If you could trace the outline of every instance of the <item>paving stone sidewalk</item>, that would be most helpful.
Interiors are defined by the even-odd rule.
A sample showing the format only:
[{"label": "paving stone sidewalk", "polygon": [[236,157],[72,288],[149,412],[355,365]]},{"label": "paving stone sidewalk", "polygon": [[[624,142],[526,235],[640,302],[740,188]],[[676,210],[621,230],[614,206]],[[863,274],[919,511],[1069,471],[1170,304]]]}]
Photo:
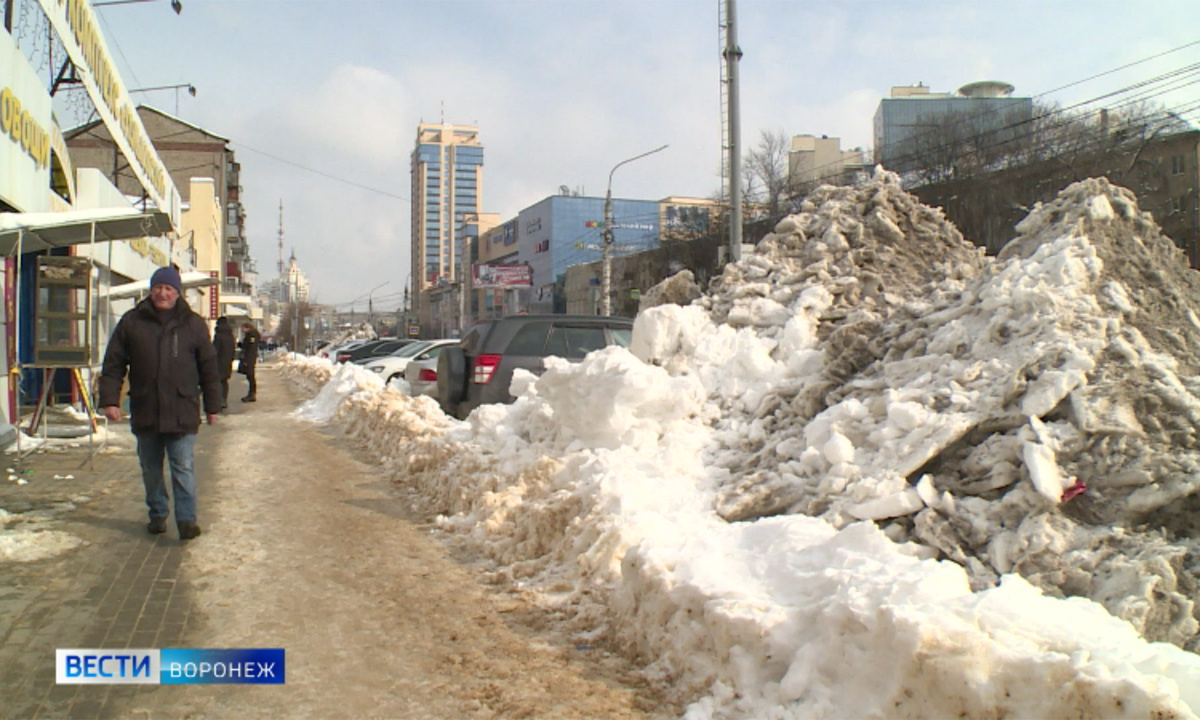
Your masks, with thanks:
[{"label": "paving stone sidewalk", "polygon": [[[0,556],[0,718],[118,717],[126,714],[131,700],[155,686],[55,685],[55,650],[61,648],[148,648],[187,647],[189,631],[196,630],[188,584],[179,571],[187,551],[172,525],[166,535],[149,536],[140,473],[127,428],[113,429],[127,441],[96,455],[85,441],[76,447],[31,454],[18,461],[12,454],[2,455],[7,471],[0,483],[0,508],[9,513],[0,533],[53,532],[76,538],[83,544],[48,558],[22,562]],[[206,434],[203,430],[196,449],[198,475],[204,471]],[[27,480],[27,485],[7,480],[11,474]]]}]

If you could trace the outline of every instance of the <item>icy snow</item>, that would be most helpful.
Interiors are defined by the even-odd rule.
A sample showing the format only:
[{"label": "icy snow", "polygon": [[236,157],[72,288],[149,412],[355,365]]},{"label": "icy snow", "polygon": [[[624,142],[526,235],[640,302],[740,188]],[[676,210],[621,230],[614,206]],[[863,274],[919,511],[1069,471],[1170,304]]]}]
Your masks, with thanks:
[{"label": "icy snow", "polygon": [[27,513],[10,513],[0,507],[0,562],[31,562],[56,556],[85,544],[82,539],[63,531],[47,529],[44,526],[47,520],[44,513],[33,512]]},{"label": "icy snow", "polygon": [[285,372],[317,393],[299,415],[344,426],[383,459],[390,475],[436,508],[448,537],[473,544],[491,560],[494,578],[537,596],[588,643],[603,643],[635,659],[695,718],[944,717],[1197,717],[1200,713],[1200,659],[1197,655],[1196,489],[1200,484],[1200,283],[1128,191],[1094,179],[1075,184],[1029,214],[999,258],[983,257],[941,215],[902,192],[896,176],[881,171],[857,188],[821,188],[700,295],[679,278],[655,293],[637,319],[631,351],[608,347],[578,363],[548,362],[545,375],[514,378],[515,404],[479,407],[464,423],[444,417],[430,398],[410,398],[356,368],[298,356],[284,362]]}]

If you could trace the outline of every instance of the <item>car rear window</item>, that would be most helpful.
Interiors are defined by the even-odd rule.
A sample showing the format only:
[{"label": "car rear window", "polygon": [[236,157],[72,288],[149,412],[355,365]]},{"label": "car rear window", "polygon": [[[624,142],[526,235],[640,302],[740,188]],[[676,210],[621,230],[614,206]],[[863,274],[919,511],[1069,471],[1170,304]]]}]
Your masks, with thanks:
[{"label": "car rear window", "polygon": [[539,357],[546,353],[546,339],[552,325],[548,322],[530,322],[520,327],[506,348],[504,354]]},{"label": "car rear window", "polygon": [[405,346],[408,343],[396,341],[394,342],[388,342],[380,344],[371,349],[370,354],[375,355],[385,355]]},{"label": "car rear window", "polygon": [[556,326],[551,329],[549,338],[546,344],[546,354],[572,359],[582,358],[591,351],[604,348],[607,344],[604,333],[604,328],[600,326],[575,327],[571,326]]},{"label": "car rear window", "polygon": [[459,343],[465,353],[470,354],[475,354],[478,348],[477,347],[493,323],[485,322],[471,328]]}]

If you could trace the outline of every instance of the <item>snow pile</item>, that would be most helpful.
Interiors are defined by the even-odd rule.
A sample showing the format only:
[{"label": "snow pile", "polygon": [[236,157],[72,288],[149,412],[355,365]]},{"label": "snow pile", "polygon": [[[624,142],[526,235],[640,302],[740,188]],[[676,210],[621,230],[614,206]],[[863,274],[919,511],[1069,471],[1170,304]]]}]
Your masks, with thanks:
[{"label": "snow pile", "polygon": [[[917,541],[968,567],[975,589],[992,587],[1001,573],[1018,572],[1051,594],[1088,596],[1137,626],[1145,637],[1197,649],[1196,566],[1195,490],[1200,480],[1196,430],[1200,418],[1200,379],[1193,374],[1200,343],[1200,285],[1174,246],[1137,207],[1133,195],[1100,179],[1077,183],[1022,222],[1017,240],[983,273],[966,258],[938,214],[920,209],[886,175],[861,188],[823,188],[760,244],[757,254],[727,274],[712,296],[691,307],[650,309],[637,325],[655,342],[635,339],[635,351],[680,373],[757,372],[750,391],[717,384],[711,398],[720,405],[718,466],[728,469],[717,507],[730,521],[797,512],[824,517],[837,527],[862,519],[879,520],[892,539]],[[945,248],[940,272],[922,276],[932,259],[911,246],[916,237]],[[873,297],[854,297],[848,309],[837,288],[879,287]],[[754,272],[754,297],[747,292],[746,265]],[[789,305],[779,313],[771,297]],[[902,242],[890,228],[903,225]],[[757,352],[755,364],[740,359]]]},{"label": "snow pile", "polygon": [[[695,699],[688,717],[1196,716],[1200,709],[1200,658],[1184,650],[1196,645],[1194,533],[1191,528],[1196,395],[1192,361],[1199,330],[1195,281],[1130,195],[1099,180],[1076,184],[1030,215],[999,262],[982,257],[941,216],[902,192],[894,175],[882,172],[859,188],[822,188],[694,303],[648,308],[636,323],[633,352],[608,347],[575,364],[551,360],[543,377],[514,377],[515,404],[479,407],[464,424],[441,418],[353,366],[341,368],[301,414],[346,425],[387,458],[396,480],[427,496],[450,528],[493,559],[496,577],[553,603],[584,641],[609,643],[636,657],[680,699]],[[301,375],[328,372],[290,362]]]},{"label": "snow pile", "polygon": [[86,544],[84,540],[64,531],[44,529],[42,526],[49,520],[45,513],[35,512],[15,514],[0,508],[0,562],[32,562],[56,556]]},{"label": "snow pile", "polygon": [[365,321],[356,325],[352,325],[333,337],[324,348],[327,349],[333,349],[353,340],[369,340],[376,339],[378,335],[372,325]]}]

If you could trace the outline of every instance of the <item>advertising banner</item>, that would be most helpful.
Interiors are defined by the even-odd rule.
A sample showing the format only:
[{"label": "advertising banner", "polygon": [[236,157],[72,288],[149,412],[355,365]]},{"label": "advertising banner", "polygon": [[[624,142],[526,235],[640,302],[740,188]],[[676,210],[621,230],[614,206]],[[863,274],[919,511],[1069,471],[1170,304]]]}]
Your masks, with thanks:
[{"label": "advertising banner", "polygon": [[12,424],[16,424],[17,412],[17,387],[19,380],[19,374],[10,371],[17,368],[17,325],[16,298],[17,284],[15,257],[3,257],[4,297],[4,324],[5,354],[7,362],[6,385],[7,416]]},{"label": "advertising banner", "polygon": [[210,276],[217,281],[207,288],[209,295],[210,304],[209,311],[209,319],[215,319],[220,316],[219,305],[220,284],[219,279],[219,272],[215,270],[209,271]]},{"label": "advertising banner", "polygon": [[181,206],[180,195],[147,133],[109,53],[90,3],[83,0],[38,0],[73,64],[98,114],[144,189],[159,209],[169,215],[173,226],[179,226]]},{"label": "advertising banner", "polygon": [[53,121],[51,100],[42,80],[36,74],[8,33],[0,33],[0,199],[23,212],[47,212],[53,209],[50,204],[50,161]]},{"label": "advertising banner", "polygon": [[480,288],[529,287],[532,283],[532,272],[530,267],[524,264],[508,265],[486,265],[474,264],[473,269],[473,278],[472,287]]}]

